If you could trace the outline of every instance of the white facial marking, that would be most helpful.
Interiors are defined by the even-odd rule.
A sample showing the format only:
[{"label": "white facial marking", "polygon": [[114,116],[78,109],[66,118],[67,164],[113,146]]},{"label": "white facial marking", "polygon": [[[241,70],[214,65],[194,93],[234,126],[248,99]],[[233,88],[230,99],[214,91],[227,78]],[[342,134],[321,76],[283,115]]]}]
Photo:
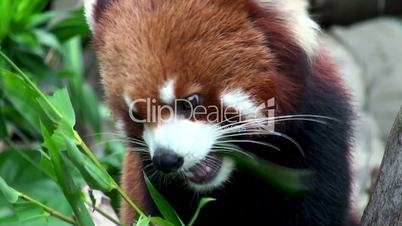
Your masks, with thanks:
[{"label": "white facial marking", "polygon": [[95,28],[94,12],[94,8],[97,2],[97,0],[84,0],[85,15],[87,23],[92,32],[94,32]]},{"label": "white facial marking", "polygon": [[189,182],[190,187],[191,187],[195,190],[200,192],[204,192],[212,190],[220,187],[224,185],[228,180],[235,167],[235,164],[233,160],[229,158],[223,158],[221,167],[217,174],[212,180],[205,184],[196,184]]},{"label": "white facial marking", "polygon": [[202,122],[194,122],[187,120],[180,120],[178,119],[169,121],[155,128],[149,128],[145,125],[144,130],[143,137],[149,148],[150,154],[152,158],[157,148],[168,148],[184,158],[183,169],[189,169],[205,158],[210,151],[218,136],[216,127]]},{"label": "white facial marking", "polygon": [[159,92],[160,98],[165,104],[171,104],[175,100],[174,89],[174,81],[172,80],[167,80],[161,87]]},{"label": "white facial marking", "polygon": [[261,107],[257,105],[248,94],[240,89],[235,89],[233,90],[225,90],[221,95],[221,100],[223,104],[227,107],[232,107],[238,110],[242,117],[244,117],[247,119],[261,118],[265,116],[260,112],[262,111]]},{"label": "white facial marking", "polygon": [[308,10],[309,3],[305,0],[257,0],[263,7],[270,8],[274,7],[279,11],[277,12],[282,12],[284,19],[287,19],[287,25],[291,30],[298,43],[306,52],[310,56],[314,55],[315,50],[317,49],[319,44],[318,39],[319,27],[317,23],[311,19],[309,15]]}]

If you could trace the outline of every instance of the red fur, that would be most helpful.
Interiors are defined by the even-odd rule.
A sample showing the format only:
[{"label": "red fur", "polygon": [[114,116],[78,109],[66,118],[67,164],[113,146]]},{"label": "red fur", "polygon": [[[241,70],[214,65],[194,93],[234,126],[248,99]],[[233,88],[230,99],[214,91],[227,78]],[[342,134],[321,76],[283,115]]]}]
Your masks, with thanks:
[{"label": "red fur", "polygon": [[[100,62],[107,100],[115,116],[124,119],[127,131],[130,136],[140,136],[141,128],[129,120],[123,98],[123,92],[133,99],[153,97],[158,98],[160,86],[169,78],[175,78],[175,97],[184,97],[196,90],[203,96],[203,100],[210,105],[219,105],[220,101],[219,96],[222,91],[229,88],[240,88],[251,95],[259,103],[275,97],[281,115],[291,113],[298,104],[306,74],[330,74],[324,79],[328,82],[336,82],[330,66],[322,55],[308,56],[296,42],[285,22],[286,16],[269,7],[263,9],[251,0],[188,0],[184,1],[122,0],[115,0],[98,6],[96,12],[97,21],[94,38],[94,45]],[[130,153],[126,156],[123,169],[122,185],[131,197],[143,204],[147,194],[144,188],[140,164],[141,158]],[[127,226],[133,219],[133,212],[127,204],[122,202],[122,220]],[[137,106],[139,115],[146,117],[146,108],[145,103]],[[163,105],[161,101],[157,99],[157,105]]]}]

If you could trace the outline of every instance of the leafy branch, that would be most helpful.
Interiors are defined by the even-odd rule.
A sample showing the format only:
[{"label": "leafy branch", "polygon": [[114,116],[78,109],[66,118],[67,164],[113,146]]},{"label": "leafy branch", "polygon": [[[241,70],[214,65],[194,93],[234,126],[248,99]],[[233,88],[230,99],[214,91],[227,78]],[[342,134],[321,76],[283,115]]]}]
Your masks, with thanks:
[{"label": "leafy branch", "polygon": [[51,215],[73,225],[77,225],[76,221],[72,218],[67,216],[60,212],[34,199],[28,195],[16,190],[16,189],[9,187],[5,181],[0,176],[0,190],[6,198],[10,203],[16,203],[19,199],[19,198],[35,205],[38,206]]},{"label": "leafy branch", "polygon": [[[74,112],[66,90],[65,89],[55,92],[53,96],[49,97],[42,93],[39,89],[20,68],[0,50],[0,55],[18,74],[7,71],[3,69],[4,80],[11,79],[15,82],[15,79],[21,79],[15,83],[28,93],[23,97],[28,99],[27,102],[31,102],[38,114],[37,115],[39,119],[35,126],[39,127],[50,155],[56,174],[57,179],[66,197],[74,211],[77,218],[82,220],[81,225],[93,225],[86,210],[84,210],[84,206],[79,196],[80,195],[69,173],[64,170],[66,166],[63,162],[63,158],[60,154],[60,150],[67,150],[67,155],[89,183],[92,188],[107,191],[116,190],[130,205],[139,215],[145,217],[147,216],[129,197],[125,191],[123,191],[108,173],[90,150],[77,132],[73,129],[75,122]],[[86,164],[82,164],[84,160]]]},{"label": "leafy branch", "polygon": [[[5,59],[18,74],[12,72],[4,69],[2,71],[3,80],[6,90],[24,100],[23,103],[28,103],[35,116],[32,125],[41,133],[49,155],[40,150],[41,155],[51,164],[51,170],[43,171],[58,183],[71,207],[74,213],[74,219],[70,218],[22,193],[18,193],[18,196],[39,206],[52,215],[74,225],[94,225],[85,206],[85,202],[82,198],[82,193],[80,188],[73,179],[71,174],[67,168],[66,158],[70,160],[79,171],[81,175],[90,188],[107,192],[114,190],[128,203],[137,214],[138,218],[137,225],[181,226],[185,225],[172,207],[158,192],[153,186],[144,173],[146,184],[150,192],[153,199],[158,207],[164,218],[150,216],[139,207],[109,174],[89,148],[78,133],[74,128],[75,122],[75,114],[68,94],[66,89],[62,89],[55,92],[52,96],[48,96],[43,93],[39,89],[21,69],[0,50],[0,56]],[[193,217],[188,225],[193,225],[199,215],[201,208],[214,199],[203,198],[201,201]],[[97,211],[117,225],[122,225],[102,211]]]}]

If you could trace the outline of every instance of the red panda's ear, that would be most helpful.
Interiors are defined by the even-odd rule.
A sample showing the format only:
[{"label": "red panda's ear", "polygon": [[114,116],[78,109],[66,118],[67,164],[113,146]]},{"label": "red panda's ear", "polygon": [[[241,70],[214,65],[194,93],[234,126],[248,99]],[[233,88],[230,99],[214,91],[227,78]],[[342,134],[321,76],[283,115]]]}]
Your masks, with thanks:
[{"label": "red panda's ear", "polygon": [[100,15],[106,6],[109,2],[114,1],[112,0],[84,0],[85,16],[88,24],[92,32],[94,32],[95,31],[96,23]]},{"label": "red panda's ear", "polygon": [[317,23],[311,19],[308,11],[309,3],[307,0],[247,0],[251,3],[255,4],[256,7],[263,10],[273,12],[280,15],[281,23],[286,23],[284,24],[290,32],[294,39],[297,43],[308,55],[313,55],[318,46],[318,41],[319,27]]}]

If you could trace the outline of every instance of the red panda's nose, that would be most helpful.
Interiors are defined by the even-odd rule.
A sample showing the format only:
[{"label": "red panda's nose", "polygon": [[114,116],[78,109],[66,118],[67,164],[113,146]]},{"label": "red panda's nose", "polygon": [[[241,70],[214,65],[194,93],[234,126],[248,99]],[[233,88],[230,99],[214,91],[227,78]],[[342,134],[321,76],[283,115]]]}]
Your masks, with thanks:
[{"label": "red panda's nose", "polygon": [[155,168],[164,173],[169,173],[177,171],[183,164],[184,161],[183,157],[180,156],[175,153],[171,150],[158,148],[155,152],[155,153],[152,159]]}]

